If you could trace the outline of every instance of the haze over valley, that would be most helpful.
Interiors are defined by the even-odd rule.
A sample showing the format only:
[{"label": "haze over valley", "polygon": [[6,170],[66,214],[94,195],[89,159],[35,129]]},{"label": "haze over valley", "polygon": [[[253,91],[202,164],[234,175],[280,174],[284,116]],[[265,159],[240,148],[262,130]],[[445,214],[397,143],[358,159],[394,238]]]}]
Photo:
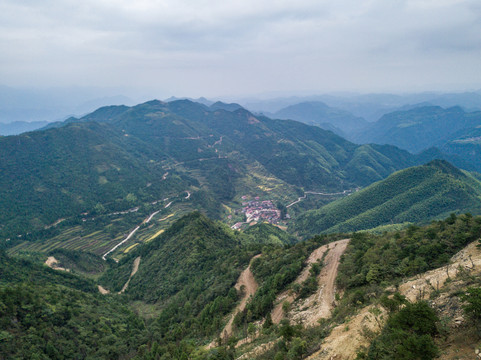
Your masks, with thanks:
[{"label": "haze over valley", "polygon": [[0,7],[0,359],[203,359],[341,359],[472,359],[480,356],[481,300],[481,45],[481,8],[475,0],[334,2],[201,2],[147,1],[22,2],[5,0]]}]

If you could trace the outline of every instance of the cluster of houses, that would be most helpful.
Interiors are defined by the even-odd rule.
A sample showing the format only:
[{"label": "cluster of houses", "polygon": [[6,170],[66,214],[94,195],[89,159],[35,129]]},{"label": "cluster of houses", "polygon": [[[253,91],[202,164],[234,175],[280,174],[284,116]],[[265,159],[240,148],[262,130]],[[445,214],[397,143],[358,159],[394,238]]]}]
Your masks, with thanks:
[{"label": "cluster of houses", "polygon": [[243,224],[256,223],[260,221],[264,221],[273,224],[277,224],[281,219],[281,211],[277,209],[277,208],[271,200],[260,201],[258,196],[254,200],[241,203],[243,204],[242,213],[244,213],[246,218],[245,222],[239,222],[233,225],[231,229],[237,229],[241,228]]}]

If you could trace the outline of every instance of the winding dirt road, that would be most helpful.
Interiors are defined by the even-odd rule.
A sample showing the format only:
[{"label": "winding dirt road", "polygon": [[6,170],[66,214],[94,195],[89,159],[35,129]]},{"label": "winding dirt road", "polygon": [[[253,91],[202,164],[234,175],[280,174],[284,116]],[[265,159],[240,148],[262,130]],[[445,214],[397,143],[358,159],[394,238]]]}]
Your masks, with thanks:
[{"label": "winding dirt road", "polygon": [[[226,339],[232,335],[232,326],[234,318],[237,314],[245,309],[247,302],[251,296],[253,296],[257,290],[258,284],[250,268],[253,261],[257,258],[261,256],[261,254],[258,254],[251,259],[249,265],[240,275],[235,285],[235,289],[239,292],[243,286],[244,288],[244,293],[240,303],[237,306],[233,312],[228,322],[220,334],[220,339]],[[215,340],[207,346],[211,348],[215,346]]]},{"label": "winding dirt road", "polygon": [[[343,239],[320,247],[312,252],[307,261],[307,265],[303,270],[294,283],[300,284],[308,278],[310,267],[309,265],[322,259],[323,255],[328,251],[324,261],[325,265],[322,269],[319,275],[318,280],[319,291],[304,301],[303,305],[307,305],[307,310],[303,312],[295,313],[293,318],[299,318],[307,325],[315,325],[319,319],[329,317],[335,297],[335,281],[341,256],[344,252],[350,240],[351,239]],[[292,304],[296,297],[287,290],[278,296],[276,305],[271,314],[272,320],[275,324],[279,323],[285,315],[281,305],[286,301]]]},{"label": "winding dirt road", "polygon": [[106,260],[106,256],[108,255],[126,242],[139,230],[140,226],[137,226],[134,230],[130,232],[126,238],[112,248],[101,257],[103,258],[101,259]]},{"label": "winding dirt road", "polygon": [[131,279],[136,273],[138,270],[140,263],[141,257],[139,256],[134,260],[131,274],[121,290],[118,294],[120,294],[124,293],[126,289],[127,289]]},{"label": "winding dirt road", "polygon": [[335,299],[335,282],[337,275],[341,256],[344,253],[349,242],[349,239],[346,239],[334,242],[327,245],[329,250],[324,260],[325,264],[318,277],[318,291],[306,299],[300,302],[296,308],[291,313],[291,317],[294,322],[301,321],[305,327],[318,325],[320,319],[330,317]]}]

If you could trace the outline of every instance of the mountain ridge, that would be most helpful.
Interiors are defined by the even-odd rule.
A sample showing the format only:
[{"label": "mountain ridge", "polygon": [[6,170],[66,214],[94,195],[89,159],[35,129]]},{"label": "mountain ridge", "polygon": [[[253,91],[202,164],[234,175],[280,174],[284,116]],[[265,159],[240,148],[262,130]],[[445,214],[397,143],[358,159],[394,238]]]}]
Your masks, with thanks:
[{"label": "mountain ridge", "polygon": [[410,168],[396,172],[385,179],[375,183],[362,190],[347,197],[331,203],[318,210],[311,210],[301,215],[295,225],[297,230],[304,235],[312,235],[322,232],[345,232],[365,230],[383,225],[408,222],[417,223],[425,222],[437,217],[443,217],[452,212],[460,212],[479,209],[479,198],[481,194],[481,183],[471,175],[458,169],[444,160],[435,160],[427,164]]}]

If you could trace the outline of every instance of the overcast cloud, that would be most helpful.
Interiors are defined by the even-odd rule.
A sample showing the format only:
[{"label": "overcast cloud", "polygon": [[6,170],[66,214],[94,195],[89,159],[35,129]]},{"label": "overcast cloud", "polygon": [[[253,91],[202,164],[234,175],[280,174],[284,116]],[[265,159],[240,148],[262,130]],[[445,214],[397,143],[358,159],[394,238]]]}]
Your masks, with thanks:
[{"label": "overcast cloud", "polygon": [[0,83],[11,86],[68,86],[73,85],[146,89],[163,96],[198,96],[243,95],[274,91],[284,92],[309,91],[315,93],[340,90],[385,91],[454,90],[481,88],[481,2],[477,0],[310,0],[283,1],[241,0],[81,0],[0,0]]}]

